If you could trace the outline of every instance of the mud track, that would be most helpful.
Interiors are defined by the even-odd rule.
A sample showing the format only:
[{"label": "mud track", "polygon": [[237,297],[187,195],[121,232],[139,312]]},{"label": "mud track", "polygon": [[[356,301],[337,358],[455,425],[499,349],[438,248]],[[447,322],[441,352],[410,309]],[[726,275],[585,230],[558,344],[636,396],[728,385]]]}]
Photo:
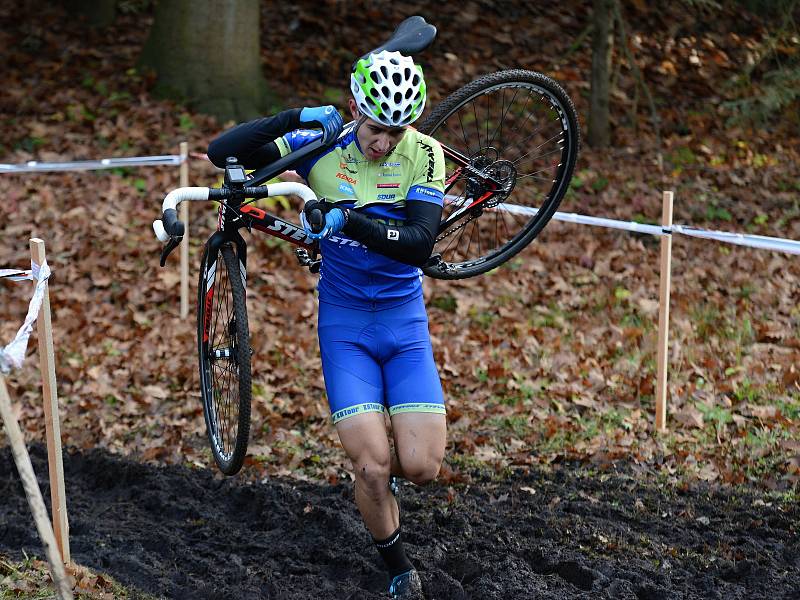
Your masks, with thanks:
[{"label": "mud track", "polygon": [[[499,484],[489,482],[454,488],[436,485],[421,489],[405,484],[400,495],[409,552],[419,569],[428,599],[582,598],[659,599],[665,598],[778,599],[800,598],[800,511],[796,504],[778,505],[756,491],[709,488],[664,491],[623,474],[593,474],[582,467],[561,467],[553,472],[514,476]],[[207,470],[148,466],[100,452],[64,454],[73,559],[154,597],[179,599],[258,598],[307,600],[384,598],[387,581],[353,503],[350,485],[327,486],[282,480],[248,484],[236,478],[224,479]],[[19,559],[24,551],[43,556],[8,447],[0,453],[0,551]],[[44,494],[49,502],[44,449],[36,445],[31,452]]]}]

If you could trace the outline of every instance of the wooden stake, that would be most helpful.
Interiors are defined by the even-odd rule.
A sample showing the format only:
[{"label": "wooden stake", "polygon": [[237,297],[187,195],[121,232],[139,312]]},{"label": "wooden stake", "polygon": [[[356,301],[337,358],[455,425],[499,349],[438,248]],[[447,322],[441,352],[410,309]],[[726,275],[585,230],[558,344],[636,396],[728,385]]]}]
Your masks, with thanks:
[{"label": "wooden stake", "polygon": [[[43,395],[51,497],[53,528],[58,549],[65,564],[70,562],[69,534],[63,468],[61,438],[55,370],[54,350],[49,299],[49,286],[45,285],[43,299],[37,321],[38,349],[40,360],[40,369],[43,386]],[[45,244],[41,239],[33,238],[30,242],[31,259],[37,265],[41,265],[46,261]],[[34,279],[34,287],[39,282]]]},{"label": "wooden stake", "polygon": [[[659,313],[659,326],[657,356],[656,409],[656,429],[661,432],[666,431],[667,399],[668,342],[669,314],[671,279],[671,259],[672,235],[669,233],[661,237],[660,288]],[[664,191],[662,198],[663,203],[662,216],[662,227],[670,230],[672,226],[673,204],[673,191]]]},{"label": "wooden stake", "polygon": [[[189,251],[189,201],[183,201],[180,206],[180,219],[184,224],[185,230],[183,240],[180,247],[181,282],[180,286],[181,305],[180,314],[182,319],[187,318],[189,307],[188,267]],[[188,186],[188,146],[187,142],[180,142],[180,149],[181,162],[180,167],[180,179],[179,183],[180,187],[184,187]]]},{"label": "wooden stake", "polygon": [[46,508],[24,441],[20,427],[12,410],[11,404],[4,377],[0,373],[0,415],[11,443],[14,460],[23,485],[31,512],[34,518],[35,524],[43,545],[50,568],[52,577],[56,590],[58,600],[73,600],[72,590],[63,565],[55,537],[49,521]]}]

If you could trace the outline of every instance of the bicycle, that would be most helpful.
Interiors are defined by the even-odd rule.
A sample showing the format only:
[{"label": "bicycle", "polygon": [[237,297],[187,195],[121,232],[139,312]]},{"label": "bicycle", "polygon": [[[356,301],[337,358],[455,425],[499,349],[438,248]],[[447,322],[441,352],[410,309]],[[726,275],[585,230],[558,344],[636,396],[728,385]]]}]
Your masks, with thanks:
[{"label": "bicycle", "polygon": [[[568,187],[578,153],[580,137],[576,112],[566,92],[551,78],[533,71],[507,70],[486,75],[457,90],[438,105],[418,129],[441,142],[446,160],[445,205],[433,254],[422,270],[428,276],[441,279],[462,279],[486,273],[514,257],[538,235],[556,211]],[[316,243],[306,236],[301,225],[285,221],[252,204],[255,200],[276,195],[299,195],[304,202],[317,199],[311,188],[299,183],[262,184],[328,146],[318,140],[248,175],[234,159],[229,159],[221,189],[180,188],[169,193],[162,203],[163,217],[152,224],[159,240],[166,243],[161,255],[160,266],[181,240],[185,229],[176,216],[180,201],[219,201],[218,229],[206,242],[201,262],[198,292],[198,348],[204,417],[215,462],[224,474],[233,475],[242,467],[249,439],[251,391],[251,349],[246,304],[246,243],[239,230],[260,231],[295,244],[299,263],[316,273],[320,269]],[[437,31],[420,17],[410,17],[397,28],[388,42],[378,49],[396,50],[410,55],[429,45]],[[347,135],[357,123],[347,124],[340,136]],[[515,204],[507,202],[513,191]]]}]

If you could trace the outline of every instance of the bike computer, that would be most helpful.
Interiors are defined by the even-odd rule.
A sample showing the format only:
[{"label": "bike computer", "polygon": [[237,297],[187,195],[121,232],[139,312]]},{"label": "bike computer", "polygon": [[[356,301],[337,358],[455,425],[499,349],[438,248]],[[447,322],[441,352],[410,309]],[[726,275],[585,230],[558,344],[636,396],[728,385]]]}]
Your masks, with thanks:
[{"label": "bike computer", "polygon": [[231,184],[241,184],[245,183],[247,179],[245,171],[243,167],[239,165],[230,165],[225,167],[225,179],[226,183]]}]

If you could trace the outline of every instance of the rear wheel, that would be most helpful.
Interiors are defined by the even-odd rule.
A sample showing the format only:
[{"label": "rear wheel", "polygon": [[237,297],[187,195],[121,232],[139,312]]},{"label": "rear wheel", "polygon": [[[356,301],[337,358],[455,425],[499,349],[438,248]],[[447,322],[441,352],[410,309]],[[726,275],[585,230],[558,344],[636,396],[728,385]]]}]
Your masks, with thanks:
[{"label": "rear wheel", "polygon": [[[498,266],[517,254],[535,238],[554,214],[569,185],[579,148],[579,128],[574,106],[564,90],[551,78],[531,71],[507,70],[483,76],[452,94],[439,104],[418,129],[422,132],[431,135],[445,147],[446,177],[445,201],[442,224],[434,249],[433,259],[423,270],[429,276],[445,279],[461,279],[481,274]],[[500,190],[491,194],[492,186],[475,172],[486,173],[500,184]],[[474,202],[488,193],[489,199],[472,207]]]},{"label": "rear wheel", "polygon": [[198,296],[198,347],[202,401],[207,432],[215,462],[224,474],[232,475],[240,471],[247,449],[250,424],[251,394],[251,354],[244,286],[243,267],[232,243],[225,243],[213,256],[209,254],[209,244],[206,248],[201,268]]}]

